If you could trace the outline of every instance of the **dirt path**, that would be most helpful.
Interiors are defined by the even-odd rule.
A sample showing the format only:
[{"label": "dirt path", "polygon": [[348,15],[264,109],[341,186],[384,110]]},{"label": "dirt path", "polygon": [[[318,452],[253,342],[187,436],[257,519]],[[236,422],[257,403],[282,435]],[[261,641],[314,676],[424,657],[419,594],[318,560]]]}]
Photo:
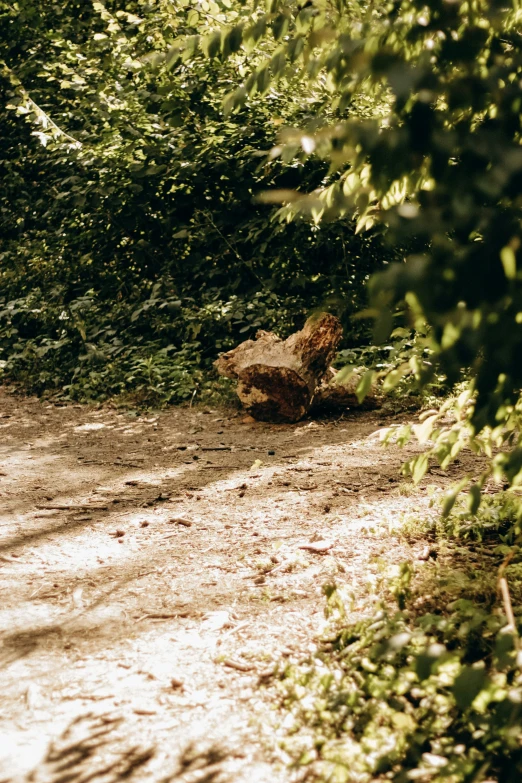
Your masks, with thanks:
[{"label": "dirt path", "polygon": [[[261,682],[276,660],[308,647],[323,624],[322,585],[330,578],[349,583],[359,600],[356,612],[370,608],[383,563],[398,563],[416,553],[388,533],[404,512],[426,507],[426,488],[413,495],[401,482],[397,470],[409,452],[382,449],[374,432],[389,423],[377,413],[352,414],[335,421],[273,426],[251,422],[232,411],[173,409],[154,416],[80,406],[59,407],[31,398],[16,397],[0,388],[0,781],[94,781],[106,783],[127,778],[143,781],[226,781],[272,783],[291,781],[270,724],[273,712]],[[314,543],[321,553],[301,548]],[[433,475],[427,483],[445,480]]]}]

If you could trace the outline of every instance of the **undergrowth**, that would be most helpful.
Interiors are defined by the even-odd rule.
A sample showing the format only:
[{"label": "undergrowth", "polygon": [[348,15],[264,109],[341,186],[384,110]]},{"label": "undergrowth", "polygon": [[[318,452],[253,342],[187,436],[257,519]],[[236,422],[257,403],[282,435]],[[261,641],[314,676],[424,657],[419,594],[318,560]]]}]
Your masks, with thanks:
[{"label": "undergrowth", "polygon": [[[115,398],[133,405],[156,408],[189,401],[230,403],[234,398],[233,386],[227,379],[219,378],[212,365],[220,352],[231,349],[243,340],[253,338],[258,329],[272,330],[284,338],[302,326],[311,306],[301,297],[258,291],[247,301],[233,294],[226,298],[217,290],[197,301],[192,297],[178,298],[167,282],[151,285],[148,293],[140,292],[140,297],[105,301],[93,290],[65,304],[63,294],[59,287],[50,293],[38,288],[15,300],[0,296],[0,379],[16,383],[28,391],[70,401],[102,401]],[[418,339],[410,329],[398,328],[388,343],[377,346],[365,345],[341,349],[335,364],[342,372],[355,368],[381,380],[396,368],[408,366],[408,371],[401,370],[400,382],[390,391],[384,407],[418,407],[420,401],[448,392],[442,375],[421,393],[408,361],[416,355]],[[354,340],[351,332],[344,341]]]},{"label": "undergrowth", "polygon": [[[325,587],[329,624],[316,653],[304,660],[289,664],[279,673],[277,683],[281,705],[286,712],[284,747],[294,766],[301,769],[305,779],[331,783],[375,783],[379,781],[438,783],[513,783],[522,779],[522,658],[518,634],[522,626],[522,550],[519,544],[520,507],[516,498],[508,492],[488,497],[478,513],[471,515],[462,500],[436,532],[429,523],[423,532],[438,542],[432,558],[414,566],[406,562],[388,588],[388,593],[372,616],[351,623],[347,598],[338,584]],[[502,599],[498,589],[500,575],[510,587]],[[515,628],[510,623],[511,601],[514,607]]]},{"label": "undergrowth", "polygon": [[65,305],[60,291],[54,298],[37,289],[17,301],[0,299],[0,377],[19,384],[29,391],[75,401],[100,401],[117,398],[139,405],[157,407],[193,400],[209,402],[215,399],[227,402],[231,399],[230,382],[219,378],[212,365],[219,352],[230,348],[259,328],[275,328],[286,336],[304,316],[303,303],[294,298],[282,299],[275,294],[263,292],[254,295],[248,303],[233,295],[225,301],[216,294],[199,303],[188,297],[181,301],[159,284],[152,286],[147,299],[104,302],[93,291]]}]

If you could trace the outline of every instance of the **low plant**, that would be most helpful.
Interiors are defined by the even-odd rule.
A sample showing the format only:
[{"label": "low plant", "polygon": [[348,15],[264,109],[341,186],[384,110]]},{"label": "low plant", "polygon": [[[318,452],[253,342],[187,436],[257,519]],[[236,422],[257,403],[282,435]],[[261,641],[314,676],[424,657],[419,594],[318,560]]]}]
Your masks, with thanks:
[{"label": "low plant", "polygon": [[[304,779],[333,783],[368,783],[420,781],[424,783],[516,783],[522,776],[522,656],[519,635],[522,625],[522,552],[514,540],[509,549],[499,537],[516,528],[516,505],[511,495],[501,494],[485,504],[473,521],[473,531],[456,523],[471,522],[462,509],[456,509],[446,522],[446,540],[438,558],[414,568],[410,563],[403,564],[388,585],[378,610],[358,621],[349,621],[350,608],[342,586],[330,584],[325,588],[329,625],[314,654],[304,660],[294,660],[279,671],[276,685],[285,713],[283,746],[295,767],[306,773]],[[497,590],[500,575],[502,591]]]}]

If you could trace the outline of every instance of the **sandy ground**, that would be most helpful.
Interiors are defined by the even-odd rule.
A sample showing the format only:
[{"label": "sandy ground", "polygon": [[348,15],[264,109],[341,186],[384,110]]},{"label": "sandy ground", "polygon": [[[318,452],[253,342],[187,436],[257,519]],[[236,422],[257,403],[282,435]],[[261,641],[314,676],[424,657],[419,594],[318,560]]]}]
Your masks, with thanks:
[{"label": "sandy ground", "polygon": [[[0,781],[75,782],[147,781],[288,783],[292,778],[277,744],[277,713],[263,682],[276,663],[310,648],[324,624],[322,587],[329,579],[347,583],[360,599],[356,612],[370,609],[383,567],[415,556],[415,550],[389,533],[406,512],[425,512],[428,492],[425,485],[413,494],[399,476],[399,466],[416,448],[383,450],[376,431],[393,422],[377,412],[350,413],[338,419],[275,426],[257,423],[232,410],[173,409],[153,415],[76,405],[62,407],[0,389]],[[425,483],[447,481],[434,473]]]}]

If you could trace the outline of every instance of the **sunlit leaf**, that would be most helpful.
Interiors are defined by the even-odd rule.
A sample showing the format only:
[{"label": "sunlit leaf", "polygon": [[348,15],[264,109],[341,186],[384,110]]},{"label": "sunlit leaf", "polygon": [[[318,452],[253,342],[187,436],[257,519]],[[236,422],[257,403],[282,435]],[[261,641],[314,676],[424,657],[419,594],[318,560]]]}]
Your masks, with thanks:
[{"label": "sunlit leaf", "polygon": [[414,484],[418,484],[423,478],[427,471],[429,464],[429,458],[427,454],[422,454],[414,460],[412,471],[412,479]]},{"label": "sunlit leaf", "polygon": [[362,376],[356,388],[355,393],[357,397],[359,403],[361,403],[370,391],[372,387],[373,380],[375,375],[375,370],[367,370]]}]

